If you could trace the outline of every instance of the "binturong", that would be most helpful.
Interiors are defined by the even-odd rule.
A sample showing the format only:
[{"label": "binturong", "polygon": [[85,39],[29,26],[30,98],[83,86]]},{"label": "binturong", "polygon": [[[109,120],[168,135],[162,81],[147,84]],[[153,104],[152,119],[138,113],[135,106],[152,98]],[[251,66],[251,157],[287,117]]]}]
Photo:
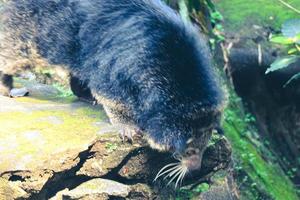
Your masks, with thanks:
[{"label": "binturong", "polygon": [[163,168],[155,178],[168,177],[170,182],[178,186],[184,177],[201,169],[202,157],[213,131],[218,130],[225,99],[212,64],[210,52],[205,38],[193,24],[183,21],[177,13],[160,0],[9,0],[1,9],[0,25],[0,70],[2,74],[10,75],[24,64],[41,62],[63,66],[88,88],[98,103],[102,104],[112,124],[123,127],[123,135],[129,135],[139,131],[147,138],[151,147],[159,150],[173,153],[178,160],[178,163],[171,163]]}]

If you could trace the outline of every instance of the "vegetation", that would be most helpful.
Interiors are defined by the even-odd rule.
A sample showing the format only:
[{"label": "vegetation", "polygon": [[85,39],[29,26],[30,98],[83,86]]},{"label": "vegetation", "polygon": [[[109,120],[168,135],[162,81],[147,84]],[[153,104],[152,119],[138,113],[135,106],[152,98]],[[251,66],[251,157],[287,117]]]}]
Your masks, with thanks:
[{"label": "vegetation", "polygon": [[[49,101],[60,103],[70,103],[77,100],[77,97],[72,93],[71,89],[67,86],[57,82],[55,82],[51,85],[56,89],[56,93],[53,92],[49,93],[42,94],[38,93],[34,95],[36,97],[34,98],[30,98],[32,97],[18,99],[16,100],[30,103],[35,103],[33,102],[40,103],[49,103]],[[19,88],[29,86],[36,83],[31,81],[25,80],[18,78],[14,78],[14,87]]]},{"label": "vegetation", "polygon": [[[242,26],[252,28],[257,25],[264,28],[273,33],[270,42],[286,50],[286,55],[278,57],[267,70],[266,74],[288,69],[291,65],[300,61],[300,0],[257,0],[253,1],[245,0],[164,0],[170,4],[176,2],[180,14],[184,20],[193,22],[200,26],[203,32],[210,36],[210,43],[213,50],[217,50],[219,44],[226,42],[225,29],[234,34],[240,34]],[[229,81],[224,81],[224,87],[228,88],[229,94],[229,102],[224,114],[222,125],[225,133],[233,148],[233,169],[236,182],[242,200],[263,200],[267,199],[278,200],[299,200],[299,191],[291,178],[298,169],[291,167],[286,173],[277,162],[278,160],[269,145],[269,141],[265,140],[257,129],[257,119],[248,112],[246,104],[238,97]],[[73,140],[67,144],[73,144],[68,148],[73,148],[89,141],[87,138],[95,137],[95,133],[99,132],[99,126],[95,125],[100,118],[104,120],[106,115],[91,107],[55,110],[51,109],[40,111],[31,110],[30,112],[0,112],[1,129],[0,136],[4,141],[12,141],[5,144],[0,142],[0,148],[5,149],[4,153],[13,155],[16,160],[26,155],[43,155],[38,148],[32,148],[32,145],[40,146],[44,154],[50,154],[54,148],[53,144],[63,146],[65,140]],[[38,96],[19,99],[15,100],[26,104],[61,104],[70,103],[76,100],[70,89],[62,84],[51,83],[58,91],[53,95]],[[196,199],[202,193],[209,191],[213,185],[209,182],[204,182],[192,189],[183,188],[176,191],[176,200]],[[105,147],[108,152],[113,152],[117,150],[119,144],[107,142]],[[300,72],[296,72],[283,86],[284,88],[300,77]],[[214,178],[214,183],[224,181],[228,174],[217,174]],[[45,70],[40,73],[52,80],[55,72]],[[16,88],[30,83],[16,78]],[[0,164],[1,169],[7,169],[11,168],[5,161]],[[56,140],[50,145],[42,142]],[[215,136],[211,139],[210,144],[214,144],[214,138],[222,136]],[[24,133],[25,126],[28,131]],[[77,125],[80,120],[80,126]]]},{"label": "vegetation", "polygon": [[[227,84],[230,91],[229,104],[225,111],[223,126],[226,136],[230,141],[233,147],[234,169],[236,175],[238,187],[242,199],[247,200],[260,200],[265,199],[284,200],[294,200],[298,199],[297,190],[293,183],[282,169],[276,162],[276,157],[268,147],[269,142],[262,139],[256,127],[256,118],[246,111],[241,99],[234,92],[231,85]],[[278,31],[283,23],[281,34],[277,34],[271,38],[272,42],[284,45],[288,48],[288,56],[278,58],[267,71],[267,74],[287,67],[292,63],[299,59],[300,51],[300,20],[285,21],[288,19],[299,18],[299,13],[292,9],[286,7],[293,6],[300,8],[300,2],[296,0],[289,0],[285,1],[277,0],[270,0],[267,4],[265,0],[250,1],[240,0],[225,0],[201,1],[186,0],[180,2],[186,6],[181,5],[178,9],[182,9],[181,15],[186,18],[187,16],[202,27],[205,22],[205,16],[202,14],[205,6],[209,14],[208,17],[212,26],[211,32],[203,28],[204,32],[210,33],[211,37],[210,41],[213,49],[221,42],[225,41],[223,24],[231,32],[240,33],[239,27],[247,25],[250,27],[257,24],[263,27],[271,27]],[[185,189],[180,190],[177,199],[192,199],[200,193],[206,191],[210,186],[206,183],[199,185],[198,189],[190,191]],[[285,86],[300,76],[298,72],[287,82]],[[185,14],[188,10],[189,14]]]},{"label": "vegetation", "polygon": [[[67,110],[69,109],[53,110],[50,109],[41,111],[21,112],[1,112],[0,115],[1,127],[0,136],[3,141],[12,141],[9,143],[0,143],[3,155],[11,155],[10,161],[13,159],[19,160],[24,158],[24,156],[31,157],[37,157],[37,160],[42,160],[45,155],[52,154],[54,149],[59,149],[59,147],[68,147],[71,149],[80,147],[84,144],[89,142],[91,138],[95,137],[100,128],[94,125],[99,119],[99,110],[97,113],[97,118],[90,114],[97,112],[91,108],[80,109],[82,108],[74,109]],[[9,168],[8,162],[5,161],[0,163],[1,170]],[[26,102],[27,105],[30,106],[30,102]],[[77,125],[80,120],[80,126]],[[68,143],[64,142],[68,139]],[[49,101],[50,105],[53,102]],[[37,104],[39,103],[35,102],[33,103]]]},{"label": "vegetation", "polygon": [[[279,57],[271,66],[266,72],[266,74],[270,73],[271,72],[280,70],[288,67],[292,64],[300,60],[300,19],[290,19],[292,20],[288,20],[282,25],[281,34],[273,36],[270,40],[271,42],[283,45],[287,48],[287,51],[288,55],[283,57]],[[284,87],[285,87],[290,83],[295,80],[300,78],[300,72],[295,74],[285,83]]]},{"label": "vegetation", "polygon": [[[250,28],[254,25],[261,25],[265,27],[272,27],[279,30],[282,24],[288,19],[299,18],[299,14],[293,10],[289,9],[278,0],[257,0],[253,1],[237,0],[213,0],[214,1],[217,9],[223,14],[224,18],[224,23],[227,28],[233,32],[239,32],[239,28],[243,25],[247,24]],[[284,1],[296,8],[300,8],[300,1],[296,0],[286,0]]]},{"label": "vegetation", "polygon": [[286,200],[293,200],[298,199],[297,192],[293,184],[285,174],[272,156],[272,154],[259,139],[257,131],[253,128],[255,120],[251,115],[244,112],[242,102],[241,104],[241,99],[236,96],[232,90],[230,93],[230,102],[228,107],[225,112],[224,124],[223,126],[225,130],[226,136],[230,141],[233,147],[235,165],[235,169],[239,175],[239,185],[243,199],[248,200],[255,200],[262,199],[266,196],[272,199],[279,200],[285,199]]}]

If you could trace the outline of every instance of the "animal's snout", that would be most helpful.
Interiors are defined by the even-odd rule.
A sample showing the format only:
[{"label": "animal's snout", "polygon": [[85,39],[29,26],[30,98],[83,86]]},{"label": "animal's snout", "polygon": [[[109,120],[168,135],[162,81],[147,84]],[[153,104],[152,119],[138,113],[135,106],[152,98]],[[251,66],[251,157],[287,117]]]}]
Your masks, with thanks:
[{"label": "animal's snout", "polygon": [[192,171],[199,170],[201,169],[202,155],[202,154],[199,149],[195,148],[188,148],[185,153],[181,162],[182,162],[182,165],[186,166],[188,170],[188,171]]}]

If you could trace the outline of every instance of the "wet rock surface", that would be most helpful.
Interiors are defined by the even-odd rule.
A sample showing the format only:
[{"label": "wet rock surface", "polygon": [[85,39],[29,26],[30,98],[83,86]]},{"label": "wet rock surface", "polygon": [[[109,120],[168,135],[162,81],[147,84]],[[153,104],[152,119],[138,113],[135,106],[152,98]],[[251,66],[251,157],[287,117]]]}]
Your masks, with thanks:
[{"label": "wet rock surface", "polygon": [[[30,96],[13,99],[5,97],[0,97],[0,121],[2,128],[0,132],[1,141],[0,150],[0,199],[127,199],[165,199],[166,194],[169,198],[169,191],[174,191],[171,186],[166,188],[166,183],[162,180],[153,183],[154,177],[162,167],[174,161],[172,155],[155,151],[149,148],[144,138],[134,138],[134,143],[123,142],[117,133],[118,129],[108,124],[106,116],[100,106],[93,106],[79,101],[74,97],[61,98],[58,90],[45,85],[35,84],[27,85],[29,91],[33,91]],[[184,180],[183,185],[207,181],[218,171],[227,168],[231,160],[231,147],[225,138],[216,136],[205,153],[201,172],[194,177]],[[48,89],[43,90],[43,86]],[[48,91],[44,95],[43,91]]]}]

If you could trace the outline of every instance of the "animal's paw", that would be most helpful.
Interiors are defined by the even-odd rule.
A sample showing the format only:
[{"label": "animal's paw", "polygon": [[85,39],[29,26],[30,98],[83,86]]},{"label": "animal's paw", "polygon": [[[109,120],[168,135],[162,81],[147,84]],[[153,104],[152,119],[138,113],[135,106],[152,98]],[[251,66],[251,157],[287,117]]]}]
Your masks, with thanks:
[{"label": "animal's paw", "polygon": [[0,95],[5,96],[10,96],[10,90],[7,88],[0,85]]},{"label": "animal's paw", "polygon": [[123,142],[127,141],[131,143],[133,142],[134,138],[140,137],[141,135],[141,131],[139,129],[124,125],[124,127],[123,125],[119,132],[120,136],[121,137]]}]

